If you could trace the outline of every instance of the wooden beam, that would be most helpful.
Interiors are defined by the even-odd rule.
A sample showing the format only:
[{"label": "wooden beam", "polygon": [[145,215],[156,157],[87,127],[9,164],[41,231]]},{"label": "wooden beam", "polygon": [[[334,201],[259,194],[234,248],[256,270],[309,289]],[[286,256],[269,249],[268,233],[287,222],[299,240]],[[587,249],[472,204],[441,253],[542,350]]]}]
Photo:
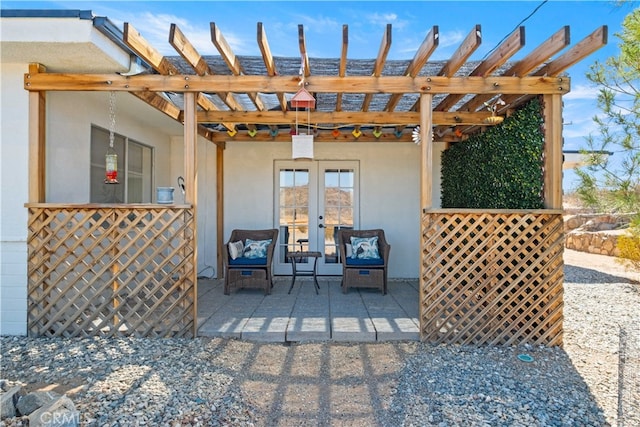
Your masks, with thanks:
[{"label": "wooden beam", "polygon": [[216,149],[216,235],[217,255],[216,270],[218,279],[222,279],[224,269],[223,262],[224,246],[225,242],[224,237],[224,150],[218,146]]},{"label": "wooden beam", "polygon": [[481,44],[482,40],[481,31],[481,27],[478,23],[468,34],[465,39],[454,53],[443,67],[438,74],[439,76],[453,77],[460,68],[477,49]]},{"label": "wooden beam", "polygon": [[[416,77],[430,56],[437,47],[439,43],[439,33],[438,26],[433,26],[425,38],[405,71],[405,76]],[[404,94],[398,93],[390,96],[384,111],[393,111]]]},{"label": "wooden beam", "polygon": [[[171,62],[152,46],[151,46],[131,24],[125,23],[124,28],[125,28],[123,40],[131,49],[135,51],[138,56],[148,63],[159,73],[163,75],[178,75],[179,71]],[[198,105],[206,111],[217,110],[216,105],[202,94],[198,94]]]},{"label": "wooden beam", "polygon": [[[398,136],[395,130],[385,129],[381,129],[381,133],[379,137],[374,136],[371,129],[362,129],[362,135],[356,139],[353,135],[351,128],[345,128],[345,130],[341,130],[339,135],[335,136],[332,130],[320,130],[314,133],[314,142],[321,143],[361,143],[368,142],[391,143],[412,143],[412,138],[411,129],[406,129]],[[265,130],[259,132],[252,137],[247,131],[238,131],[232,138],[225,132],[216,132],[213,136],[214,142],[225,142],[232,145],[235,141],[249,142],[279,142],[291,144],[291,135],[286,131],[279,132],[275,137],[271,135],[269,131]]]},{"label": "wooden beam", "polygon": [[[232,123],[242,123],[246,121],[267,125],[292,125],[297,122],[302,125],[319,123],[334,124],[340,124],[357,123],[361,125],[417,125],[420,120],[419,112],[396,112],[392,114],[380,111],[376,112],[325,112],[313,111],[303,117],[292,111],[283,112],[279,111],[257,112],[239,112],[225,111],[207,112],[199,111],[197,115],[199,123],[221,123],[222,121]],[[492,114],[488,111],[470,113],[460,112],[434,112],[432,118],[434,123],[447,126],[482,124],[485,119]]]},{"label": "wooden beam", "polygon": [[156,92],[142,91],[131,92],[132,96],[133,95],[145,102],[159,111],[165,114],[175,120],[181,121],[181,109],[171,102],[160,95]]},{"label": "wooden beam", "polygon": [[[240,76],[246,74],[239,60],[214,22],[210,22],[211,39],[234,76]],[[232,92],[246,92],[258,110],[265,110],[264,103],[256,91],[241,91],[229,91]]]},{"label": "wooden beam", "polygon": [[608,28],[606,25],[600,27],[584,39],[572,47],[568,51],[539,70],[533,75],[540,76],[557,76],[573,65],[607,44],[608,34]]},{"label": "wooden beam", "polygon": [[[280,92],[297,92],[299,80],[297,76],[264,76],[248,75],[236,76],[210,75],[206,76],[186,75],[168,76],[148,75],[125,76],[110,74],[84,74],[40,73],[35,75],[25,74],[24,86],[26,90],[77,91],[141,91],[145,90],[164,92],[211,92],[224,91],[240,93],[253,92],[275,93]],[[405,76],[372,77],[368,76],[311,76],[306,79],[308,91],[322,93],[379,93],[402,94],[409,93],[458,94],[462,95],[477,93],[500,94],[540,94],[567,93],[570,79],[566,77],[546,77],[542,76],[530,77],[452,77],[430,76],[412,78]]]},{"label": "wooden beam", "polygon": [[[524,46],[524,27],[520,27],[515,31],[496,49],[470,73],[470,77],[480,76],[481,77],[490,75],[496,69],[503,64],[514,54]],[[466,94],[451,94],[441,101],[434,109],[436,111],[446,111],[451,109]],[[470,91],[467,93],[482,93]]]},{"label": "wooden beam", "polygon": [[[343,77],[346,75],[347,61],[348,39],[348,26],[343,24],[342,39],[342,46],[340,59],[339,70],[339,77]],[[342,111],[342,98],[343,94],[339,91],[336,95],[336,104],[335,111]]]},{"label": "wooden beam", "polygon": [[[570,42],[570,31],[568,26],[564,26],[525,57],[503,73],[502,76],[509,76],[522,77],[528,74],[534,69],[542,64],[548,59],[567,46]],[[459,110],[464,111],[474,111],[483,106],[484,102],[488,101],[494,95],[489,95],[479,94],[463,105]]]},{"label": "wooden beam", "polygon": [[[382,73],[391,44],[392,28],[391,24],[387,24],[381,43],[377,57],[373,67],[372,76],[375,77],[380,77]],[[373,97],[373,94],[369,93],[365,95],[362,106],[362,111],[368,111],[370,103]]]},{"label": "wooden beam", "polygon": [[125,21],[124,28],[123,41],[141,58],[150,65],[159,73],[165,75],[175,75],[179,74],[179,70],[163,55],[143,38],[141,34],[129,23]]},{"label": "wooden beam", "polygon": [[[476,24],[462,43],[438,73],[437,76],[453,77],[458,70],[466,61],[470,56],[481,44],[481,26]],[[420,98],[418,98],[410,110],[418,111],[419,109]]]},{"label": "wooden beam", "polygon": [[[543,67],[534,73],[534,76],[558,76],[572,65],[578,62],[602,47],[607,44],[608,34],[608,28],[606,25],[600,27],[578,43],[572,47],[566,52]],[[536,95],[534,94],[528,94],[524,97],[514,94],[502,98],[507,104],[503,109],[507,108],[509,104],[513,104],[517,99],[519,103],[524,103]],[[558,77],[564,81],[568,80],[569,78]]]},{"label": "wooden beam", "polygon": [[197,161],[196,155],[197,151],[197,137],[196,94],[190,93],[186,93],[184,100],[185,109],[184,112],[184,159],[185,197],[185,203],[192,204],[195,210],[197,199],[197,167],[196,169]]},{"label": "wooden beam", "polygon": [[[212,75],[214,74],[206,61],[189,41],[177,25],[172,23],[170,29],[169,42],[180,55],[194,70],[199,75]],[[236,99],[232,93],[219,92],[215,94],[231,109],[238,111],[243,110],[241,103]],[[199,104],[203,101],[199,100]]]},{"label": "wooden beam", "polygon": [[546,95],[543,97],[544,119],[544,136],[545,140],[544,149],[544,204],[546,209],[562,209],[562,189],[563,157],[562,148],[563,144],[562,131],[562,100],[560,95]]},{"label": "wooden beam", "polygon": [[420,163],[421,177],[421,206],[422,212],[430,210],[433,206],[433,184],[432,180],[433,168],[433,147],[432,122],[431,118],[432,114],[432,95],[422,94],[420,97],[420,126],[421,148],[421,159]]},{"label": "wooden beam", "polygon": [[[42,203],[46,202],[46,92],[40,91],[29,92],[29,113],[28,122],[29,150],[28,199],[29,203]],[[33,75],[46,72],[45,66],[33,63],[29,65],[29,73]]]},{"label": "wooden beam", "polygon": [[[570,42],[570,31],[568,26],[564,26],[544,42],[531,52],[524,58],[516,63],[502,74],[504,76],[510,76],[521,77],[527,75],[534,69],[542,64],[548,59],[567,46]],[[458,111],[476,111],[480,108],[495,95],[478,94],[458,109]],[[516,98],[508,99],[503,99],[505,102],[505,108],[514,108],[510,104],[514,102]],[[464,133],[474,132],[475,128],[468,128],[463,130]]]},{"label": "wooden beam", "polygon": [[[198,192],[197,183],[197,123],[196,119],[197,103],[197,94],[191,93],[187,93],[184,97],[185,118],[184,127],[184,167],[185,189],[185,204],[191,204],[191,209],[194,223],[197,224],[198,201],[197,196]],[[194,294],[197,295],[197,267],[198,263],[197,246],[197,227],[193,228],[193,242],[194,248],[191,262],[194,267],[192,281],[194,284]],[[194,298],[194,318],[193,337],[197,336],[197,298]]]},{"label": "wooden beam", "polygon": [[[271,53],[269,45],[267,39],[266,32],[262,23],[263,22],[258,22],[257,27],[257,40],[267,71],[268,76],[275,76],[278,74],[276,66],[275,61]],[[283,92],[279,92],[275,95],[277,95],[280,105],[281,110],[286,112],[287,108],[287,102]]]},{"label": "wooden beam", "polygon": [[299,24],[298,27],[298,38],[299,48],[301,56],[301,60],[303,61],[304,67],[304,77],[309,77],[311,74],[308,55],[306,47],[303,25]]}]

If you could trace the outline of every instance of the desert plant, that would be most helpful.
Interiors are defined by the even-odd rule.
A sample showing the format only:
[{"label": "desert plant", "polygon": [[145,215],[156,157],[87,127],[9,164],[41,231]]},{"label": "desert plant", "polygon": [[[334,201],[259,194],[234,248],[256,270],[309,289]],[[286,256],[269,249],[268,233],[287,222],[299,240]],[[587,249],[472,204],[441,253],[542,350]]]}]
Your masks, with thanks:
[{"label": "desert plant", "polygon": [[627,230],[627,233],[618,237],[616,248],[619,250],[619,262],[631,269],[636,271],[640,271],[640,215],[636,215],[632,220]]}]

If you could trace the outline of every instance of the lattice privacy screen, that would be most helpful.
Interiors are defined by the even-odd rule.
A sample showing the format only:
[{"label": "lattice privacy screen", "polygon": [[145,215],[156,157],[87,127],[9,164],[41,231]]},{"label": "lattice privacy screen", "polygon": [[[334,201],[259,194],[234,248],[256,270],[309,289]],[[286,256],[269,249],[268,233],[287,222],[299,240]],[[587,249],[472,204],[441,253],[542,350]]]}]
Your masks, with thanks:
[{"label": "lattice privacy screen", "polygon": [[144,206],[102,207],[97,208],[38,205],[29,207],[28,242],[28,329],[31,336],[62,336],[129,335],[151,337],[171,337],[194,336],[196,282],[194,238],[195,224],[192,210],[188,208]]},{"label": "lattice privacy screen", "polygon": [[421,332],[424,340],[437,343],[509,345],[526,343],[550,345],[562,345],[563,299],[563,219],[561,214],[515,212],[496,213],[466,212],[455,213],[448,210],[425,213],[423,217],[423,234],[421,292]]}]

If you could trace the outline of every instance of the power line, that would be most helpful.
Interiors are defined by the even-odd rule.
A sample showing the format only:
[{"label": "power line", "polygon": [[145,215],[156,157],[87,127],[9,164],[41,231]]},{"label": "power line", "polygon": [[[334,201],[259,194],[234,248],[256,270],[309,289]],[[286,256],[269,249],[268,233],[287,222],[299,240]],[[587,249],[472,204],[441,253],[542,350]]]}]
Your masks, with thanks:
[{"label": "power line", "polygon": [[509,35],[535,14],[544,4],[548,2],[548,0],[543,0],[529,15],[522,20],[515,26],[513,30],[508,33],[497,43],[495,47],[488,51],[482,58],[482,60],[486,59],[487,57],[501,45],[503,41],[507,39]]}]

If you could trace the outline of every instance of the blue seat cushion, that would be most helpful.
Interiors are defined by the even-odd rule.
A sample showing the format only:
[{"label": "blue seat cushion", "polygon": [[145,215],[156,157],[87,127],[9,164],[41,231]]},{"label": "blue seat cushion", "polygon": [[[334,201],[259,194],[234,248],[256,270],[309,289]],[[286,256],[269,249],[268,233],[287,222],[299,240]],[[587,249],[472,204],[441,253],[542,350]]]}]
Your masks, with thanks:
[{"label": "blue seat cushion", "polygon": [[384,262],[382,258],[371,258],[367,259],[355,258],[357,259],[350,258],[346,258],[346,265],[351,266],[383,266]]},{"label": "blue seat cushion", "polygon": [[229,259],[229,266],[267,266],[267,257],[259,258],[252,258],[241,257],[234,259]]}]

